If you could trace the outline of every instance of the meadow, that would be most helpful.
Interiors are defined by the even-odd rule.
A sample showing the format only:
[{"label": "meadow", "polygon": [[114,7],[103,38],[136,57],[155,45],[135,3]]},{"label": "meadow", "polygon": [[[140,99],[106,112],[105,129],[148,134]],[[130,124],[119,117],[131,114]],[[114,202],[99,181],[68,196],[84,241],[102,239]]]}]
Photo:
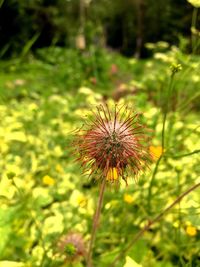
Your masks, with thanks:
[{"label": "meadow", "polygon": [[[200,161],[199,157],[200,133],[199,123],[200,107],[200,59],[198,55],[184,53],[177,47],[164,42],[146,44],[153,57],[147,59],[126,58],[112,51],[92,46],[86,51],[56,47],[38,49],[35,54],[29,53],[13,59],[1,61],[0,86],[0,204],[0,267],[45,267],[68,266],[81,267],[86,266],[84,255],[87,251],[92,225],[92,220],[98,198],[99,182],[95,175],[89,178],[75,159],[78,155],[72,154],[74,133],[84,124],[86,116],[100,104],[107,104],[111,110],[116,102],[120,105],[127,105],[137,112],[141,113],[141,119],[151,130],[151,142],[149,149],[154,155],[152,164],[135,181],[133,173],[128,178],[128,187],[122,178],[117,187],[112,183],[107,183],[100,219],[93,252],[93,267],[108,267],[142,228],[159,214],[182,193],[200,182]],[[140,237],[115,263],[115,267],[172,267],[176,266],[193,267],[200,267],[200,192],[198,188],[185,197],[159,220],[143,233]],[[72,234],[77,235],[81,252],[76,259],[76,246],[64,243]]]}]

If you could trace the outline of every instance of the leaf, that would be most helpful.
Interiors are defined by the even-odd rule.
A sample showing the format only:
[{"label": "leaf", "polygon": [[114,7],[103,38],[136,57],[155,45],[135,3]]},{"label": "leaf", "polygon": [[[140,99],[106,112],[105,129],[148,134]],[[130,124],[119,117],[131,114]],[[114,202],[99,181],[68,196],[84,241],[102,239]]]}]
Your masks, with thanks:
[{"label": "leaf", "polygon": [[145,241],[141,239],[142,240],[138,240],[137,245],[132,247],[130,251],[129,252],[130,257],[134,258],[137,262],[142,262],[142,261],[146,254],[148,250],[147,247],[146,241]]},{"label": "leaf", "polygon": [[33,198],[35,199],[38,206],[43,207],[50,204],[53,200],[52,196],[49,194],[49,190],[45,188],[39,187],[37,187],[33,189]]},{"label": "leaf", "polygon": [[139,264],[134,261],[131,257],[127,256],[126,257],[126,262],[124,266],[122,267],[141,267],[143,266]]},{"label": "leaf", "polygon": [[24,267],[25,266],[24,263],[11,261],[0,261],[0,267]]},{"label": "leaf", "polygon": [[[6,226],[6,225],[2,227],[0,225],[0,234],[1,238],[0,247],[0,255],[2,255],[5,249],[7,244],[9,241],[10,236],[11,232],[11,228],[10,225]],[[3,264],[2,266],[0,261],[0,267],[3,266]],[[7,265],[4,266],[7,267]]]},{"label": "leaf", "polygon": [[9,141],[13,141],[26,142],[27,138],[26,140],[26,136],[24,132],[16,131],[14,132],[8,133],[6,136],[6,140]]}]

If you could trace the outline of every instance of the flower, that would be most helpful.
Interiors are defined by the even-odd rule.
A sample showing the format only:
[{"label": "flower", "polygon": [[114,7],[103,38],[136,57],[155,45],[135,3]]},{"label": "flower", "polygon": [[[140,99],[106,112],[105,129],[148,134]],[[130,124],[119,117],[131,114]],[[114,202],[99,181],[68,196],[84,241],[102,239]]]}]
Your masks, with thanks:
[{"label": "flower", "polygon": [[55,167],[55,168],[58,173],[62,173],[63,171],[63,169],[61,165],[59,164],[58,163]]},{"label": "flower", "polygon": [[151,155],[152,153],[153,159],[157,160],[163,153],[163,149],[162,146],[150,146],[149,148]]},{"label": "flower", "polygon": [[191,236],[195,236],[197,234],[197,230],[196,227],[190,225],[186,227],[186,231],[187,235]]},{"label": "flower", "polygon": [[175,63],[172,63],[170,67],[172,75],[173,75],[178,72],[182,70],[182,65],[174,62]]},{"label": "flower", "polygon": [[76,147],[75,151],[79,155],[78,159],[82,164],[86,172],[91,168],[91,174],[100,174],[100,177],[112,182],[119,182],[120,177],[127,182],[127,173],[130,169],[136,177],[139,172],[143,170],[145,166],[148,166],[152,158],[151,154],[148,148],[149,138],[147,134],[148,131],[145,126],[139,123],[139,114],[133,112],[133,110],[125,106],[115,105],[115,109],[112,111],[106,106],[101,105],[97,107],[96,112],[93,112],[94,118],[88,119],[84,127],[81,128],[77,134],[74,145]]},{"label": "flower", "polygon": [[46,175],[42,178],[43,184],[48,185],[54,185],[55,184],[55,180],[51,177],[48,175]]},{"label": "flower", "polygon": [[129,204],[133,203],[134,199],[134,197],[132,195],[128,194],[124,194],[124,202],[128,203]]},{"label": "flower", "polygon": [[117,168],[113,167],[115,168],[110,168],[107,173],[106,178],[108,180],[112,180],[113,181],[118,179],[118,172]]},{"label": "flower", "polygon": [[84,239],[83,241],[83,237],[80,233],[76,232],[71,232],[61,238],[58,245],[59,251],[61,255],[65,254],[65,260],[70,261],[70,262],[80,260],[80,257],[85,257],[86,253]]}]

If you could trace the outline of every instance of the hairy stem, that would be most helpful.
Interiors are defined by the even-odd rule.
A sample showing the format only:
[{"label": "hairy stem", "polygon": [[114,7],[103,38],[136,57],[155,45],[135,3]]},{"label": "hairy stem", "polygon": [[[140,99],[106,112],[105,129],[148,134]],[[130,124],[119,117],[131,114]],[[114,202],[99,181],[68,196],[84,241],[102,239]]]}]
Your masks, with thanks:
[{"label": "hairy stem", "polygon": [[194,185],[187,190],[176,198],[174,202],[173,202],[159,214],[152,220],[149,220],[145,226],[138,232],[130,242],[119,254],[109,266],[110,267],[114,267],[120,258],[124,256],[127,251],[138,241],[145,232],[149,230],[151,226],[157,222],[170,210],[177,204],[187,195],[191,192],[193,191],[200,186],[200,183],[198,183]]},{"label": "hairy stem", "polygon": [[100,215],[103,201],[103,197],[105,189],[106,181],[106,179],[104,178],[101,184],[101,185],[99,193],[99,197],[96,210],[93,219],[93,223],[91,235],[91,239],[90,240],[88,253],[87,258],[87,267],[92,267],[92,257],[93,247],[95,239],[98,226],[99,222]]}]

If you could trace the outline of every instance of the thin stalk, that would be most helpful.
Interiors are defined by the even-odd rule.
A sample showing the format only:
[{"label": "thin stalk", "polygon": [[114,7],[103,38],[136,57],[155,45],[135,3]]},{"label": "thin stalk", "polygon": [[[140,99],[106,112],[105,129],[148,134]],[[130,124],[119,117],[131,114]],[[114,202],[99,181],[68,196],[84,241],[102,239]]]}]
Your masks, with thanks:
[{"label": "thin stalk", "polygon": [[176,205],[186,196],[193,191],[199,187],[200,187],[200,183],[198,183],[194,185],[187,190],[176,198],[171,204],[157,215],[153,220],[149,220],[145,226],[137,233],[127,246],[123,249],[109,266],[110,267],[114,267],[120,258],[124,256],[127,251],[140,239],[145,232],[149,230],[152,225],[161,220],[162,217]]},{"label": "thin stalk", "polygon": [[151,178],[149,187],[148,192],[148,199],[147,197],[148,203],[147,205],[149,213],[151,213],[151,204],[152,188],[154,184],[156,175],[158,170],[158,168],[162,158],[163,158],[165,147],[165,133],[166,121],[169,108],[169,101],[171,96],[171,92],[173,87],[173,82],[174,74],[176,74],[172,72],[168,88],[167,93],[167,101],[166,106],[164,112],[163,122],[162,129],[161,137],[162,139],[161,143],[162,145],[162,149],[163,153],[160,156],[157,161]]},{"label": "thin stalk", "polygon": [[185,157],[190,156],[194,154],[200,153],[200,149],[196,150],[195,150],[189,153],[179,155],[173,156],[171,157],[175,159],[176,159]]},{"label": "thin stalk", "polygon": [[164,113],[163,121],[162,134],[162,146],[164,152],[165,146],[165,131],[166,121],[169,109],[169,101],[170,99],[173,86],[173,82],[174,74],[176,73],[172,73],[170,80],[169,85],[167,92],[167,100],[166,107]]},{"label": "thin stalk", "polygon": [[103,197],[105,189],[106,181],[106,179],[104,178],[101,184],[100,190],[99,193],[99,197],[96,210],[93,219],[93,223],[91,235],[91,239],[90,240],[88,253],[87,258],[87,267],[92,267],[92,255],[94,243],[98,226],[99,222],[100,215],[103,201]]},{"label": "thin stalk", "polygon": [[[181,208],[181,202],[179,202],[178,205],[178,228],[176,232],[176,237],[179,254],[179,261],[182,262],[181,243],[182,245],[181,230],[182,221]],[[177,171],[177,184],[178,190],[177,195],[179,196],[181,192],[180,174],[180,171]]]}]

